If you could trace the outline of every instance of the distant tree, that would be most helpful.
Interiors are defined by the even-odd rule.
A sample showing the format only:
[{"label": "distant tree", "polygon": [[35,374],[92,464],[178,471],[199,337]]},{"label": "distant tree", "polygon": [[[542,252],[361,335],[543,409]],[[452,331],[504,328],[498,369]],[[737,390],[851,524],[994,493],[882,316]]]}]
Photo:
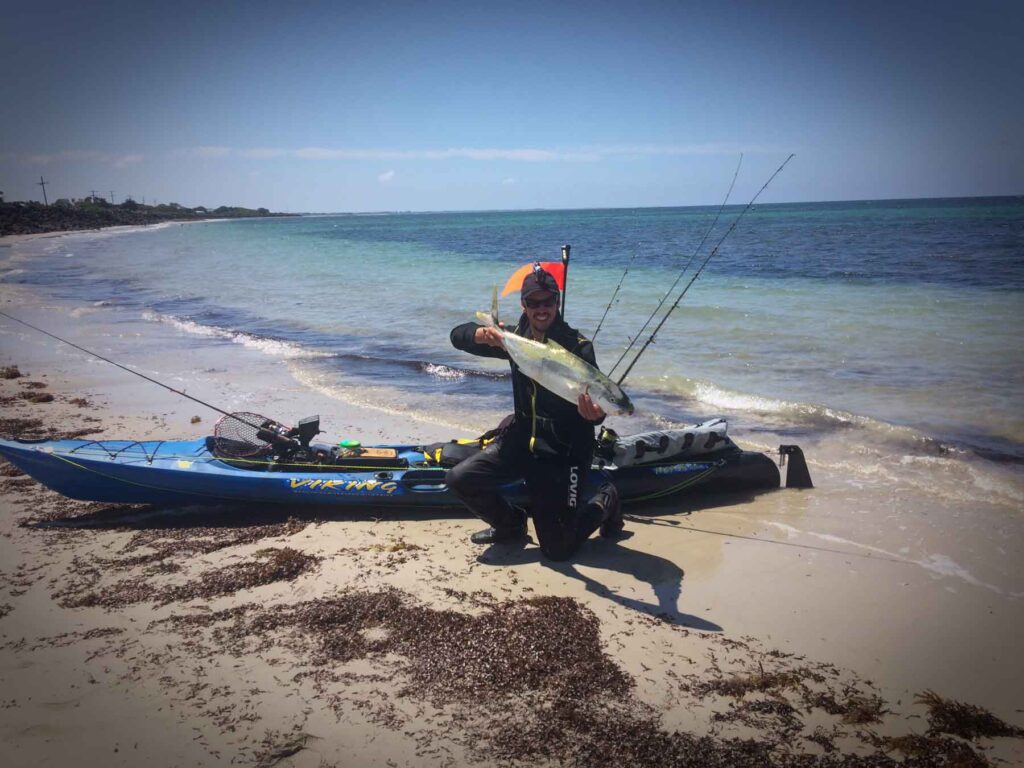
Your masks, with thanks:
[{"label": "distant tree", "polygon": [[257,209],[259,215],[264,216],[270,215],[270,213],[269,209],[262,207],[261,207]]},{"label": "distant tree", "polygon": [[65,198],[61,198],[56,200],[53,204],[53,206],[63,208],[69,208],[73,207],[71,200]]},{"label": "distant tree", "polygon": [[127,210],[135,210],[139,208],[139,204],[132,198],[127,198],[121,207]]}]

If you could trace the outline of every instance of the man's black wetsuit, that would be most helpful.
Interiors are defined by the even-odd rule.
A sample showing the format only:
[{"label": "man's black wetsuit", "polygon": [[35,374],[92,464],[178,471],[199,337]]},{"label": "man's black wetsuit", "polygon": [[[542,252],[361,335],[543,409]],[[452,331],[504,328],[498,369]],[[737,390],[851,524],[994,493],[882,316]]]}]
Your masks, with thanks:
[{"label": "man's black wetsuit", "polygon": [[[528,491],[530,510],[542,552],[553,560],[566,560],[602,523],[606,509],[618,508],[615,488],[607,482],[593,498],[585,502],[583,496],[590,470],[594,444],[594,423],[586,421],[574,405],[542,387],[522,373],[504,349],[475,342],[474,336],[480,325],[467,323],[452,329],[451,341],[456,348],[480,356],[511,360],[515,413],[512,421],[486,449],[449,470],[447,481],[449,488],[472,511],[500,532],[525,531],[525,513],[511,506],[497,491],[503,485],[525,477]],[[593,344],[564,322],[559,314],[545,335],[596,368]],[[529,324],[525,313],[513,332],[529,338]]]}]

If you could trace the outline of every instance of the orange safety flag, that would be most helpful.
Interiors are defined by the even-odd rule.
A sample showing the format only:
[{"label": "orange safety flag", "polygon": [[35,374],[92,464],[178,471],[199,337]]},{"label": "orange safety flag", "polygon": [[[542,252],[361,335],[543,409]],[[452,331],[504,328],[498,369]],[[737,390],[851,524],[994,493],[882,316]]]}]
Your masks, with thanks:
[{"label": "orange safety flag", "polygon": [[[510,277],[506,283],[500,296],[504,297],[515,291],[520,290],[525,277],[533,271],[535,263],[529,263],[516,270]],[[560,262],[539,262],[540,266],[554,278],[560,290],[564,292],[565,276],[565,265]]]}]

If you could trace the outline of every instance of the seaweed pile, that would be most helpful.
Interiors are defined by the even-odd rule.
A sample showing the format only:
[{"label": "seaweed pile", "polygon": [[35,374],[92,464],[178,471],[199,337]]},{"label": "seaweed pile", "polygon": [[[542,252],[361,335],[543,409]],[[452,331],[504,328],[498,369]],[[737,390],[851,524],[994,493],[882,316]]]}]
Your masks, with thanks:
[{"label": "seaweed pile", "polygon": [[176,564],[162,563],[162,567],[154,568],[145,575],[119,581],[95,590],[88,589],[99,579],[101,571],[94,566],[79,566],[79,579],[54,596],[63,608],[100,607],[111,610],[143,602],[152,602],[159,606],[174,602],[183,602],[231,595],[237,592],[280,582],[292,581],[315,567],[322,559],[286,547],[263,549],[255,553],[253,558],[204,572],[196,579],[183,584],[158,587],[150,583],[149,576],[155,573],[175,573],[181,569]]}]

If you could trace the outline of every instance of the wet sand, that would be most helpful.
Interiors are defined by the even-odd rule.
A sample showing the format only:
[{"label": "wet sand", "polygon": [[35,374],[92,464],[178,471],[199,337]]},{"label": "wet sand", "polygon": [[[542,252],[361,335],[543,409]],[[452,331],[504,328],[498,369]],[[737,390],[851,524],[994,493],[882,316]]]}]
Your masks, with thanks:
[{"label": "wet sand", "polygon": [[[834,445],[806,445],[816,489],[697,499],[627,510],[627,537],[615,543],[594,538],[571,564],[547,563],[535,546],[476,548],[467,539],[481,524],[465,516],[243,508],[153,510],[66,501],[3,465],[0,488],[0,737],[6,765],[424,765],[502,764],[787,765],[826,756],[836,764],[885,765],[916,753],[921,765],[1022,764],[1024,740],[1008,735],[983,737],[963,723],[996,725],[967,708],[948,716],[952,700],[984,707],[1011,727],[1022,727],[1022,522],[1001,503],[931,496],[877,477],[850,488],[846,458]],[[89,438],[189,438],[211,433],[216,416],[187,401],[6,322],[0,326],[0,367],[17,365],[23,377],[0,380],[5,435],[95,431]],[[329,436],[359,436],[365,443],[426,441],[461,436],[441,430],[433,413],[420,420],[330,400],[289,381],[286,364],[237,350],[236,359],[189,359],[190,369],[209,372],[187,382],[189,393],[233,408],[299,416],[319,412]],[[31,301],[27,293],[5,284],[0,308],[99,347],[110,332],[101,308],[76,310]],[[170,341],[147,337],[133,364],[159,379],[174,370]]]}]

